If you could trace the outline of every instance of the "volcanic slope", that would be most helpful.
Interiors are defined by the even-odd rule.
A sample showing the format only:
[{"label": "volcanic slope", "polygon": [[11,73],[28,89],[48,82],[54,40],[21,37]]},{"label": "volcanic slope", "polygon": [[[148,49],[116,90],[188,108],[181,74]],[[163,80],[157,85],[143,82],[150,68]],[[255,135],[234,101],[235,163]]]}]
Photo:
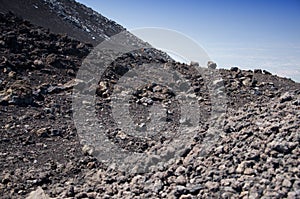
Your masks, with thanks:
[{"label": "volcanic slope", "polygon": [[[299,84],[289,79],[278,77],[262,70],[246,71],[237,68],[215,70],[221,75],[227,100],[225,101],[227,108],[221,122],[221,127],[215,132],[219,135],[203,155],[203,140],[206,136],[209,124],[212,122],[209,117],[212,106],[207,84],[203,75],[195,72],[191,66],[174,62],[165,58],[157,51],[138,50],[127,54],[114,61],[100,81],[96,90],[97,100],[96,107],[99,117],[108,128],[107,137],[124,149],[143,153],[148,152],[164,144],[166,138],[162,135],[148,139],[137,140],[126,133],[121,135],[112,122],[109,106],[111,94],[118,79],[132,68],[138,67],[142,63],[157,63],[169,65],[189,79],[193,93],[191,97],[197,98],[203,118],[209,118],[202,122],[199,128],[194,130],[194,137],[183,156],[170,164],[154,166],[149,172],[137,174],[120,172],[111,165],[103,164],[85,150],[80,144],[72,116],[71,102],[72,98],[72,87],[77,84],[74,80],[83,59],[91,52],[91,46],[64,35],[57,35],[10,14],[0,14],[0,83],[0,112],[1,116],[0,127],[0,184],[1,198],[25,198],[28,194],[35,195],[39,191],[53,198],[225,198],[236,197],[245,198],[295,198],[299,197],[300,182],[299,175],[299,148],[300,98]],[[131,98],[134,109],[131,114],[139,120],[139,115],[143,115],[148,102],[172,104],[174,95],[171,90],[160,85],[151,84],[139,89]],[[172,106],[165,106],[171,111],[170,120],[175,127],[180,123],[179,104]],[[211,82],[217,86],[221,81]],[[171,128],[165,131],[172,135]],[[203,69],[205,73],[210,69]]]}]

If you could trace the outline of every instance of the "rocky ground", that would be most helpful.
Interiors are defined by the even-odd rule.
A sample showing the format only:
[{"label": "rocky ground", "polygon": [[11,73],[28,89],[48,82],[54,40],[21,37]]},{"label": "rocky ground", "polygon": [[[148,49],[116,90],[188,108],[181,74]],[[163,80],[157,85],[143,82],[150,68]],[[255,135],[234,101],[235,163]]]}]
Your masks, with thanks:
[{"label": "rocky ground", "polygon": [[[172,137],[173,129],[183,122],[172,90],[162,85],[150,84],[137,89],[131,99],[132,108],[131,113],[138,123],[142,123],[147,107],[153,104],[163,104],[168,114],[169,125],[165,130],[170,137],[161,134],[144,139],[137,139],[117,129],[111,115],[110,98],[118,80],[130,69],[139,67],[141,63],[155,63],[166,64],[189,79],[191,88],[191,96],[198,101],[201,116],[200,127],[194,130],[194,136],[185,153],[168,164],[154,166],[150,171],[136,174],[121,171],[98,160],[81,144],[74,124],[71,105],[72,101],[72,88],[79,82],[74,80],[83,60],[93,47],[63,35],[57,35],[14,16],[0,14],[0,21],[0,117],[0,190],[1,198],[100,198],[296,198],[300,197],[299,162],[300,84],[288,79],[275,76],[265,70],[244,71],[234,67],[230,70],[216,69],[223,79],[226,108],[220,128],[215,132],[219,135],[203,155],[203,141],[208,133],[209,124],[213,122],[209,117],[212,110],[212,101],[204,74],[197,73],[192,66],[173,62],[155,50],[140,50],[127,54],[115,61],[100,80],[95,94],[97,98],[96,108],[98,116],[107,129],[107,137],[121,148],[139,153],[146,153],[152,150],[157,150]],[[219,85],[221,81],[212,81],[213,86]]]}]

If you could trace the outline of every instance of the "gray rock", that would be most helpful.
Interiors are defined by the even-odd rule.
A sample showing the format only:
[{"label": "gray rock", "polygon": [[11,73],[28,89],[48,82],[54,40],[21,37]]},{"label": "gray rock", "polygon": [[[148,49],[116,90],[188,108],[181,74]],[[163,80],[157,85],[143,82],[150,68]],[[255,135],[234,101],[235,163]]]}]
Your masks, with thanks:
[{"label": "gray rock", "polygon": [[244,171],[244,174],[249,175],[251,175],[255,173],[254,169],[250,168],[246,168]]},{"label": "gray rock", "polygon": [[48,135],[49,130],[46,128],[42,128],[38,129],[35,133],[40,137],[44,137],[43,138],[49,137],[49,133]]},{"label": "gray rock", "polygon": [[213,84],[215,87],[219,87],[224,85],[223,80],[224,79],[217,79],[219,80],[215,80],[214,79]]},{"label": "gray rock", "polygon": [[237,167],[236,170],[237,173],[243,173],[245,169],[245,162],[240,163]]},{"label": "gray rock", "polygon": [[219,188],[219,184],[220,183],[216,182],[209,181],[205,183],[205,185],[208,189],[210,191],[217,191]]},{"label": "gray rock", "polygon": [[262,70],[260,69],[254,69],[254,73],[257,73],[262,74]]},{"label": "gray rock", "polygon": [[272,75],[272,73],[266,70],[263,70],[263,73],[266,75]]},{"label": "gray rock", "polygon": [[141,103],[145,105],[152,105],[153,104],[153,100],[150,98],[144,97],[143,96],[140,100]]},{"label": "gray rock", "polygon": [[27,199],[52,199],[46,194],[45,194],[44,190],[40,187],[39,186],[36,190],[31,192],[26,198]]},{"label": "gray rock", "polygon": [[188,186],[187,187],[190,193],[192,193],[194,195],[198,193],[202,188],[203,190],[203,186],[199,184],[198,185],[194,185]]},{"label": "gray rock", "polygon": [[232,67],[231,66],[230,71],[237,72],[239,71],[239,68],[237,67]]},{"label": "gray rock", "polygon": [[288,197],[286,198],[291,199],[299,198],[300,196],[300,191],[299,190],[297,191],[292,191],[288,193]]},{"label": "gray rock", "polygon": [[186,168],[184,166],[180,166],[175,170],[175,174],[179,176],[180,175],[185,173],[186,172]]},{"label": "gray rock", "polygon": [[6,184],[10,182],[11,182],[12,178],[12,176],[8,173],[6,173],[2,178],[1,180],[2,184]]},{"label": "gray rock", "polygon": [[208,61],[207,65],[208,67],[208,68],[212,69],[216,69],[217,68],[217,64],[216,63],[212,61]]},{"label": "gray rock", "polygon": [[44,64],[42,60],[37,60],[39,59],[35,60],[34,59],[34,63],[33,61],[34,65],[38,66],[42,66]]},{"label": "gray rock", "polygon": [[183,176],[181,175],[177,177],[175,181],[176,184],[179,185],[185,185],[186,183],[186,178]]},{"label": "gray rock", "polygon": [[196,197],[190,194],[185,195],[187,194],[183,195],[181,195],[179,199],[191,199],[196,198]]},{"label": "gray rock", "polygon": [[92,147],[88,145],[84,145],[82,148],[82,150],[83,154],[88,155],[92,155],[94,151],[93,147]]},{"label": "gray rock", "polygon": [[280,98],[280,103],[282,103],[293,100],[293,95],[291,93],[287,92],[283,94]]},{"label": "gray rock", "polygon": [[190,66],[199,66],[199,63],[195,61],[191,61],[190,64]]},{"label": "gray rock", "polygon": [[282,187],[283,186],[288,188],[292,186],[292,182],[291,184],[290,180],[286,179],[284,179],[282,183]]},{"label": "gray rock", "polygon": [[271,148],[272,149],[280,153],[288,153],[290,151],[289,144],[288,142],[284,141],[281,142],[277,141],[273,141],[269,143],[269,145]]},{"label": "gray rock", "polygon": [[176,189],[174,194],[178,196],[179,195],[181,195],[187,193],[187,191],[188,191],[186,187],[181,185],[177,185],[179,186],[176,186]]},{"label": "gray rock", "polygon": [[152,192],[153,190],[156,194],[157,193],[162,190],[163,186],[163,184],[161,180],[159,179],[157,179],[157,181],[156,179],[152,188]]}]

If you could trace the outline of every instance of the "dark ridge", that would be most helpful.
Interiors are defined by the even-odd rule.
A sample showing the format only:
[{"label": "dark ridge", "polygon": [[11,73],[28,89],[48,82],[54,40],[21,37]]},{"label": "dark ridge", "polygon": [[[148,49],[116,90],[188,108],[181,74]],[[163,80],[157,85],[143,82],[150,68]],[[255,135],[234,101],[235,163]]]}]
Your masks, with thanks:
[{"label": "dark ridge", "polygon": [[13,12],[17,16],[29,21],[34,24],[49,29],[54,33],[66,34],[82,42],[93,44],[95,46],[102,41],[107,38],[120,32],[126,29],[89,8],[73,0],[4,0],[0,0],[0,12],[6,13]]}]

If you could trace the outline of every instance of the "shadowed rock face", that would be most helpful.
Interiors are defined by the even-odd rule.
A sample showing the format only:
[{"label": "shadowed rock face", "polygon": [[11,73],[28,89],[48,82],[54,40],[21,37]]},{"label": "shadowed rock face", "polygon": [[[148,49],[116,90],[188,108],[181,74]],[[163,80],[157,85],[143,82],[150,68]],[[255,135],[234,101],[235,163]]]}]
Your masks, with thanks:
[{"label": "shadowed rock face", "polygon": [[32,23],[39,26],[50,29],[51,32],[65,34],[65,33],[78,40],[96,45],[104,39],[116,34],[125,29],[121,26],[89,8],[72,0],[0,0],[0,12],[6,13],[10,11],[16,15],[30,21]]},{"label": "shadowed rock face", "polygon": [[[219,139],[203,154],[203,140],[208,132],[207,128],[212,121],[209,117],[211,109],[211,100],[203,74],[199,74],[192,66],[173,62],[161,56],[161,52],[154,50],[147,51],[141,50],[124,55],[113,62],[96,86],[96,109],[99,119],[107,129],[107,138],[121,149],[139,153],[144,153],[160,149],[172,136],[172,128],[166,128],[164,133],[139,139],[117,128],[112,118],[109,101],[115,85],[126,72],[142,63],[161,63],[170,66],[190,80],[190,97],[198,99],[202,120],[199,129],[193,130],[195,135],[186,151],[179,159],[164,166],[154,166],[152,171],[137,175],[118,171],[111,165],[104,164],[92,156],[88,147],[80,144],[72,116],[72,87],[86,82],[74,81],[82,61],[89,53],[92,47],[67,36],[54,34],[44,28],[38,27],[11,14],[5,15],[0,14],[0,167],[0,198],[32,198],[36,197],[45,198],[192,198],[299,198],[300,181],[299,176],[299,163],[300,84],[285,78],[280,78],[262,70],[246,71],[234,67],[230,70],[216,69],[224,80],[213,81],[216,87],[223,84],[227,99],[227,109],[222,126],[218,131]],[[130,115],[139,123],[144,122],[144,117],[147,113],[147,107],[157,103],[166,104],[167,119],[170,123],[185,122],[180,116],[180,111],[174,97],[174,93],[163,85],[150,84],[139,88],[132,94]],[[6,1],[2,1],[9,7],[13,5]],[[34,17],[35,8],[29,13]],[[84,92],[90,92],[88,87]]]}]

